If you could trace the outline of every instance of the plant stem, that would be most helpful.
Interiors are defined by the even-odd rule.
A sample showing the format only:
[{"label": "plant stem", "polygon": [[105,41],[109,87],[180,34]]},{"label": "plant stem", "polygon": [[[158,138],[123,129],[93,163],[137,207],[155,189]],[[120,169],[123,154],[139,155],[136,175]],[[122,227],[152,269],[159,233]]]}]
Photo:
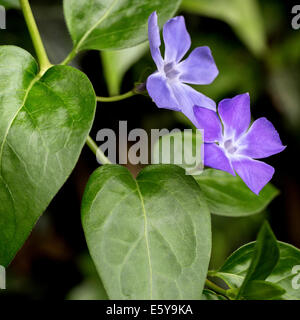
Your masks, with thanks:
[{"label": "plant stem", "polygon": [[216,285],[216,284],[211,281],[207,279],[206,278],[205,284],[208,288],[226,297],[227,297],[227,291],[224,289]]},{"label": "plant stem", "polygon": [[97,145],[94,141],[89,135],[86,142],[86,143],[91,150],[96,156],[99,161],[104,165],[105,164],[111,164],[110,160],[106,157],[100,148],[99,149]]},{"label": "plant stem", "polygon": [[76,46],[60,64],[62,65],[66,65],[70,63],[68,62],[71,62],[76,55],[77,53]]},{"label": "plant stem", "polygon": [[49,62],[48,57],[41,39],[40,34],[38,29],[33,15],[28,0],[20,0],[20,3],[24,16],[32,41],[35,49],[39,64],[40,68],[40,73],[43,74],[50,66],[51,68],[51,63]]},{"label": "plant stem", "polygon": [[137,94],[137,93],[132,90],[124,94],[116,96],[108,97],[97,97],[97,101],[100,102],[111,102],[120,101],[131,97]]}]

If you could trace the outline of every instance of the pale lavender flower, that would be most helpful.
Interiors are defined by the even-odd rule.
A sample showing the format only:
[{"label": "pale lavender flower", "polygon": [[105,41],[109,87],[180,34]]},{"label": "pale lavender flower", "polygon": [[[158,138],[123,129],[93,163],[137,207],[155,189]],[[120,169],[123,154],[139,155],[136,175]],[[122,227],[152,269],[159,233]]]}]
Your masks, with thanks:
[{"label": "pale lavender flower", "polygon": [[[274,173],[274,168],[266,163],[255,160],[271,156],[284,150],[286,146],[283,146],[278,133],[272,124],[265,118],[259,118],[249,127],[251,119],[250,106],[250,98],[248,93],[239,95],[231,99],[225,99],[220,102],[218,106],[218,113],[220,117],[213,111],[198,106],[194,106],[194,113],[198,123],[197,127],[204,130],[204,164],[210,167],[228,172],[235,176],[235,172],[239,175],[246,184],[255,194],[259,194],[260,190],[270,181]],[[222,120],[223,128],[220,120]]]},{"label": "pale lavender flower", "polygon": [[149,16],[148,27],[148,33],[151,53],[154,61],[157,67],[157,71],[148,77],[146,86],[149,94],[159,108],[164,108],[182,112],[195,124],[197,123],[193,112],[193,106],[198,105],[212,110],[216,110],[216,106],[215,102],[186,84],[185,83],[202,85],[209,84],[215,79],[218,74],[218,70],[215,63],[209,48],[204,46],[194,49],[186,60],[181,61],[191,46],[191,40],[186,28],[184,18],[180,16],[171,19],[163,26],[163,35],[165,46],[165,54],[163,59],[160,50],[161,43],[156,11]]}]

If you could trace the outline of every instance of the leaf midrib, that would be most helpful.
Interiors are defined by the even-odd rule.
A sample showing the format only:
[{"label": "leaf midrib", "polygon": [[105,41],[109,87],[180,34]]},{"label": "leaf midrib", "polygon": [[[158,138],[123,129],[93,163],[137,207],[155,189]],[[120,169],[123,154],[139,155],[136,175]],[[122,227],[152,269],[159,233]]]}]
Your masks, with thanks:
[{"label": "leaf midrib", "polygon": [[77,52],[80,48],[84,42],[93,31],[105,20],[110,13],[114,7],[119,1],[120,0],[114,0],[97,22],[88,30],[86,32],[77,44],[74,49],[75,52]]},{"label": "leaf midrib", "polygon": [[143,214],[144,216],[144,233],[147,251],[148,261],[149,267],[149,271],[150,291],[150,300],[152,300],[153,296],[153,276],[151,260],[150,249],[148,234],[148,221],[144,203],[143,197],[141,193],[140,188],[138,184],[137,180],[135,180],[137,187],[137,191],[141,202]]},{"label": "leaf midrib", "polygon": [[25,105],[26,101],[28,97],[29,93],[34,85],[40,78],[41,77],[40,74],[37,74],[31,81],[27,89],[26,89],[24,97],[20,107],[17,110],[11,120],[6,130],[0,149],[0,174],[2,177],[2,163],[4,146],[5,146],[9,132],[13,124],[13,123],[20,112]]}]

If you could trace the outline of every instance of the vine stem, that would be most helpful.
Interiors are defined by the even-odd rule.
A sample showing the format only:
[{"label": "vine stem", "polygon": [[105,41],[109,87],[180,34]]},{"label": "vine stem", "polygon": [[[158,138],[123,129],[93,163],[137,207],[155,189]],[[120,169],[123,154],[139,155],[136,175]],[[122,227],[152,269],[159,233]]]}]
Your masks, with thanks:
[{"label": "vine stem", "polygon": [[43,74],[50,66],[51,68],[51,63],[50,63],[46,52],[38,29],[35,20],[30,6],[28,0],[20,0],[20,3],[26,23],[33,43],[35,49],[39,64],[40,68],[40,73]]},{"label": "vine stem", "polygon": [[91,150],[96,156],[99,161],[104,165],[105,164],[112,164],[109,159],[108,159],[90,136],[87,137],[86,143]]},{"label": "vine stem", "polygon": [[137,93],[132,90],[124,94],[116,96],[108,97],[96,97],[97,101],[100,102],[111,102],[120,101],[131,97],[135,95],[137,95]]},{"label": "vine stem", "polygon": [[[39,64],[40,68],[40,74],[44,74],[44,72],[52,66],[49,60],[45,49],[36,23],[30,6],[28,0],[20,0],[20,3],[26,23],[33,43],[35,49]],[[86,143],[96,156],[102,164],[111,164],[111,163],[101,150],[96,144],[90,136],[88,136]]]},{"label": "vine stem", "polygon": [[207,279],[206,278],[205,284],[208,288],[226,297],[227,297],[227,291],[218,286],[214,283],[211,281]]},{"label": "vine stem", "polygon": [[60,64],[62,65],[66,65],[70,63],[73,60],[77,53],[76,46]]}]

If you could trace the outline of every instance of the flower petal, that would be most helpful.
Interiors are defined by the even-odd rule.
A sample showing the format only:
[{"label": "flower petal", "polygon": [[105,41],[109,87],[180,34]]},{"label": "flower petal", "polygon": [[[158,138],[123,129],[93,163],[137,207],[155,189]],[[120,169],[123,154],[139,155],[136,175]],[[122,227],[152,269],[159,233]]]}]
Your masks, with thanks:
[{"label": "flower petal", "polygon": [[194,114],[193,108],[195,105],[215,111],[216,109],[216,105],[214,101],[191,87],[187,85],[183,84],[179,82],[173,82],[171,85],[172,89],[180,107],[180,109],[192,122],[197,128],[198,122]]},{"label": "flower petal", "polygon": [[236,175],[233,169],[229,159],[226,156],[224,151],[217,145],[213,143],[205,143],[204,146],[204,165],[207,166],[220,170],[225,171],[235,176]]},{"label": "flower petal", "polygon": [[245,136],[243,136],[239,142],[240,148],[242,148],[239,153],[249,157],[258,159],[268,157],[272,155],[276,154],[284,150],[287,146],[283,146],[278,133],[270,121],[263,117],[258,119],[254,122],[249,130]]},{"label": "flower petal", "polygon": [[241,134],[243,134],[249,127],[251,118],[250,107],[250,97],[248,93],[238,95],[231,99],[225,99],[220,102],[218,108],[218,112],[224,125],[224,134],[225,138],[231,138],[235,137],[235,139],[239,138]]},{"label": "flower petal", "polygon": [[148,77],[146,85],[148,93],[159,108],[172,109],[170,110],[180,111],[177,101],[170,87],[167,82],[166,78],[165,78],[157,72],[153,74]]},{"label": "flower petal", "polygon": [[181,73],[180,77],[180,81],[192,84],[196,84],[200,85],[209,84],[216,78],[219,72],[212,56],[210,48],[206,46],[202,47],[199,47],[193,50],[187,59],[180,63],[177,68],[180,73]]},{"label": "flower petal", "polygon": [[259,161],[246,157],[239,157],[241,158],[232,159],[232,165],[234,169],[241,178],[250,189],[253,192],[258,195],[261,190],[271,179],[275,171],[273,167],[263,162]]},{"label": "flower petal", "polygon": [[191,39],[189,34],[186,28],[185,21],[183,16],[179,16],[171,19],[164,25],[163,30],[163,36],[165,44],[165,62],[167,63],[174,62],[178,63],[183,57],[189,49],[191,45]]},{"label": "flower petal", "polygon": [[148,20],[148,35],[151,54],[154,61],[159,71],[163,68],[163,59],[161,55],[160,49],[161,43],[159,28],[158,24],[158,20],[156,11],[150,15],[150,16]]},{"label": "flower petal", "polygon": [[197,128],[205,130],[204,131],[204,141],[207,142],[211,142],[220,141],[222,138],[222,126],[219,118],[216,112],[208,109],[196,106],[193,107],[195,117],[198,123],[198,124]]}]

